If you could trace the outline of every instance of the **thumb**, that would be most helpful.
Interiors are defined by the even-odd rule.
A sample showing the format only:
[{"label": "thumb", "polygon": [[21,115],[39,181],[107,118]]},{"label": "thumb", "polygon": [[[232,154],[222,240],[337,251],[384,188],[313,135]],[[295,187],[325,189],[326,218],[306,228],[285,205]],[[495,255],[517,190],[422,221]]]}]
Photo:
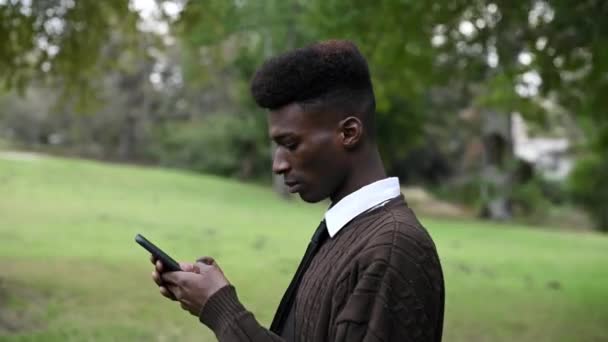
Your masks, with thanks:
[{"label": "thumb", "polygon": [[196,262],[193,266],[195,272],[200,274],[205,273],[212,269],[216,267],[216,265],[211,265],[201,262]]},{"label": "thumb", "polygon": [[182,271],[189,272],[196,272],[196,271],[193,264],[191,263],[180,262],[180,267]]},{"label": "thumb", "polygon": [[202,263],[206,263],[204,264],[211,265],[216,264],[216,262],[214,258],[209,256],[204,256],[199,258],[195,261]]}]

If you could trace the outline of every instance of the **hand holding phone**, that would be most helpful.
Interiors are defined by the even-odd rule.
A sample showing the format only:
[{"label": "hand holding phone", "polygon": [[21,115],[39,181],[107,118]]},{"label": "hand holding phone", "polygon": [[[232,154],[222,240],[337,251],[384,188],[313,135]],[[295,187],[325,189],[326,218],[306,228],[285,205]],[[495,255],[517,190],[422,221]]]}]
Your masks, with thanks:
[{"label": "hand holding phone", "polygon": [[156,246],[140,234],[135,235],[135,241],[153,255],[156,259],[161,261],[165,272],[182,271],[180,265],[172,258],[162,250]]}]

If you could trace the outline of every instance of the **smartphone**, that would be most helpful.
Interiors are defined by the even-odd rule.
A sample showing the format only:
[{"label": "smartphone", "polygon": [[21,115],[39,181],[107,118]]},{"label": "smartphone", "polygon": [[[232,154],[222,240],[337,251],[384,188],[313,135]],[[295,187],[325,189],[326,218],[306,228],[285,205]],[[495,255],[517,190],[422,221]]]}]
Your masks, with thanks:
[{"label": "smartphone", "polygon": [[181,268],[177,262],[163,251],[141,235],[137,234],[135,237],[135,241],[144,248],[148,251],[163,264],[164,270],[166,272],[181,271]]}]

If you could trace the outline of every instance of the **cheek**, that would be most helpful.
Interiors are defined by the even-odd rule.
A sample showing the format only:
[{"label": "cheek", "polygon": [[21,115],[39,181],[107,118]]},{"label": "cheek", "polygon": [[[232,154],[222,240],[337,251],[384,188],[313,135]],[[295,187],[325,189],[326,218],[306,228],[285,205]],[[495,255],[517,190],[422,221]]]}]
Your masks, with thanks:
[{"label": "cheek", "polygon": [[340,167],[340,152],[337,148],[332,136],[325,136],[327,137],[320,138],[306,148],[302,150],[302,155],[301,162],[302,169],[319,176],[326,176],[337,171]]}]

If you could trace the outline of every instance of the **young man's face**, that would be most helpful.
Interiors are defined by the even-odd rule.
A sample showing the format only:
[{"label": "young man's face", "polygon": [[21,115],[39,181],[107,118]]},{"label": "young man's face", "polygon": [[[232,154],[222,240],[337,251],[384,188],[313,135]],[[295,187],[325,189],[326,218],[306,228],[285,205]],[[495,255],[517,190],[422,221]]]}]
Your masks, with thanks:
[{"label": "young man's face", "polygon": [[269,113],[269,135],[278,145],[273,157],[273,173],[284,175],[284,181],[290,192],[299,194],[302,199],[307,202],[317,202],[329,197],[341,186],[347,171],[347,167],[345,151],[341,145],[337,124],[331,113],[306,113],[299,104],[291,104]]}]

